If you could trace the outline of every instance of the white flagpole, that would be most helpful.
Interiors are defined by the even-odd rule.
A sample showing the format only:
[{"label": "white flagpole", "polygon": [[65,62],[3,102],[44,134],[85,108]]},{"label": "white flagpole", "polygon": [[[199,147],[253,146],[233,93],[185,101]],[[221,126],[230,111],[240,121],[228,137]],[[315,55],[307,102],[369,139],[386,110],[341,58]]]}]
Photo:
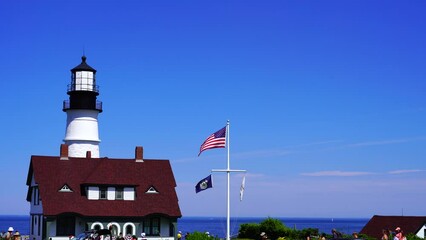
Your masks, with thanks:
[{"label": "white flagpole", "polygon": [[230,140],[229,142],[230,136],[230,124],[228,119],[227,124],[227,167],[227,232],[226,239],[229,240],[230,240]]},{"label": "white flagpole", "polygon": [[230,240],[231,239],[230,234],[230,173],[233,172],[246,172],[246,170],[231,170],[230,167],[230,154],[229,127],[230,125],[229,120],[227,121],[226,132],[227,158],[227,169],[212,169],[211,172],[226,172],[227,174],[227,225],[226,236],[226,240]]}]

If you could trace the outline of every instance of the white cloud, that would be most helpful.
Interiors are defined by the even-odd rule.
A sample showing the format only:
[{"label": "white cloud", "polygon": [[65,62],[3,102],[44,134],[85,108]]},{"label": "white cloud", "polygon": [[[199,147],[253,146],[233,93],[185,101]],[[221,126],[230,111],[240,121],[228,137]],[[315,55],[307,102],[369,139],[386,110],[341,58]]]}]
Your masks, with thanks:
[{"label": "white cloud", "polygon": [[407,142],[410,140],[406,139],[395,139],[393,140],[389,140],[375,141],[371,141],[356,143],[347,145],[347,146],[352,147],[370,146],[380,145],[384,145],[400,143]]},{"label": "white cloud", "polygon": [[338,143],[342,142],[342,140],[329,140],[327,141],[321,141],[308,143],[296,145],[290,146],[287,147],[290,148],[297,148],[313,146],[320,145],[325,145],[329,144]]},{"label": "white cloud", "polygon": [[358,176],[371,175],[376,173],[369,172],[343,171],[320,171],[318,172],[306,173],[302,173],[300,174],[304,176],[323,177],[330,177],[328,176],[337,177],[349,177]]},{"label": "white cloud", "polygon": [[403,139],[393,139],[377,141],[369,141],[357,143],[349,144],[346,146],[351,147],[359,147],[366,146],[385,145],[401,143],[409,142],[414,141],[418,141],[425,140],[426,138],[426,137],[421,136],[423,137],[401,138]]},{"label": "white cloud", "polygon": [[257,158],[261,158],[276,157],[288,155],[292,153],[292,151],[279,149],[272,149],[270,150],[260,150],[256,151],[244,152],[236,153],[232,155],[232,158],[238,159]]},{"label": "white cloud", "polygon": [[400,170],[390,171],[387,173],[392,174],[398,174],[413,173],[423,172],[426,170],[414,169],[410,169],[406,170]]}]

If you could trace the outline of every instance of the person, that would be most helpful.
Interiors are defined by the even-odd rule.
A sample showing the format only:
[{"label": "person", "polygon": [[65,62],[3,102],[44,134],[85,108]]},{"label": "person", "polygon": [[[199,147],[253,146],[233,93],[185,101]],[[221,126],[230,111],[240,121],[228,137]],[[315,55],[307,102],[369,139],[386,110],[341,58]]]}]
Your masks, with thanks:
[{"label": "person", "polygon": [[389,239],[390,233],[390,231],[386,229],[383,229],[382,232],[382,236],[381,240],[391,240]]},{"label": "person", "polygon": [[401,228],[399,227],[398,226],[395,230],[395,233],[394,240],[406,240],[406,238]]},{"label": "person", "polygon": [[182,232],[180,230],[177,235],[177,239],[180,240],[181,240],[182,236]]},{"label": "person", "polygon": [[268,238],[265,232],[263,232],[260,234],[261,240],[265,240],[268,239]]},{"label": "person", "polygon": [[398,227],[395,229],[394,240],[399,240],[401,235],[400,232],[401,232],[401,228],[399,227]]},{"label": "person", "polygon": [[310,234],[308,231],[305,235],[305,239],[307,240],[311,240]]},{"label": "person", "polygon": [[189,232],[186,232],[185,236],[185,240],[187,240],[189,238],[190,234]]},{"label": "person", "polygon": [[332,229],[332,238],[335,239],[341,239],[342,238],[342,234],[338,231],[336,229]]},{"label": "person", "polygon": [[353,235],[353,239],[358,239],[359,237],[358,238],[358,233],[357,232],[353,232],[352,237]]},{"label": "person", "polygon": [[326,240],[326,234],[324,233],[322,233],[320,239],[321,240]]},{"label": "person", "polygon": [[146,240],[146,233],[144,232],[141,233],[142,240]]},{"label": "person", "polygon": [[5,236],[5,240],[12,240],[13,236],[13,231],[14,231],[13,227],[9,227],[8,230],[8,231]]},{"label": "person", "polygon": [[20,231],[16,231],[13,236],[14,238],[12,239],[17,240],[21,240],[21,236],[19,232]]},{"label": "person", "polygon": [[338,237],[337,230],[336,229],[332,229],[332,237],[333,239],[337,239]]}]

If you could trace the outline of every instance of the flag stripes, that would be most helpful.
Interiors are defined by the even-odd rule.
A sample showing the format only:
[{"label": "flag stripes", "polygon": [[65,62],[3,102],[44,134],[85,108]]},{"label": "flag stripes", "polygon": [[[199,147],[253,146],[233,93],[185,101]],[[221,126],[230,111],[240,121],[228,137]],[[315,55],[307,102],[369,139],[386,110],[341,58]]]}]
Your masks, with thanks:
[{"label": "flag stripes", "polygon": [[223,127],[223,128],[212,134],[204,141],[200,148],[200,152],[199,152],[198,156],[205,150],[216,148],[225,148],[226,144],[226,127]]}]

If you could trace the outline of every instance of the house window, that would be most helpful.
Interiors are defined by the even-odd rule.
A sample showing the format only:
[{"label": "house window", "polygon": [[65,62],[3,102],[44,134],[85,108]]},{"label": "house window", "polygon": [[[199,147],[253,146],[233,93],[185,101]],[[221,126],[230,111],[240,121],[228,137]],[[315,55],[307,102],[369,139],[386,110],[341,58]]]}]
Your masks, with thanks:
[{"label": "house window", "polygon": [[160,229],[159,222],[160,224],[159,218],[153,218],[152,221],[152,233],[155,235],[159,235],[160,233]]},{"label": "house window", "polygon": [[34,205],[39,205],[40,203],[40,199],[39,194],[38,187],[34,187],[33,190],[33,201]]},{"label": "house window", "polygon": [[135,235],[136,233],[136,227],[134,223],[128,222],[123,225],[124,235],[126,236],[131,235]]},{"label": "house window", "polygon": [[158,191],[152,186],[145,192],[148,193],[158,193]]},{"label": "house window", "polygon": [[34,231],[35,225],[34,220],[35,222],[35,216],[33,215],[31,215],[31,227],[32,225],[31,230],[31,235],[34,235]]},{"label": "house window", "polygon": [[115,199],[119,200],[123,200],[123,187],[116,187],[115,190]]},{"label": "house window", "polygon": [[64,185],[63,186],[59,191],[60,192],[73,192],[70,187],[66,184]]},{"label": "house window", "polygon": [[38,235],[39,237],[41,233],[41,229],[42,221],[41,223],[42,219],[41,221],[41,215],[39,215],[38,218],[39,218],[38,223]]},{"label": "house window", "polygon": [[105,187],[99,187],[99,199],[107,199],[107,188]]},{"label": "house window", "polygon": [[131,235],[133,232],[133,226],[130,225],[126,226],[125,232],[127,236],[129,233]]},{"label": "house window", "polygon": [[145,219],[144,224],[144,228],[143,228],[145,233],[149,236],[158,236],[160,233],[160,219],[158,218],[148,218],[150,219]]}]

